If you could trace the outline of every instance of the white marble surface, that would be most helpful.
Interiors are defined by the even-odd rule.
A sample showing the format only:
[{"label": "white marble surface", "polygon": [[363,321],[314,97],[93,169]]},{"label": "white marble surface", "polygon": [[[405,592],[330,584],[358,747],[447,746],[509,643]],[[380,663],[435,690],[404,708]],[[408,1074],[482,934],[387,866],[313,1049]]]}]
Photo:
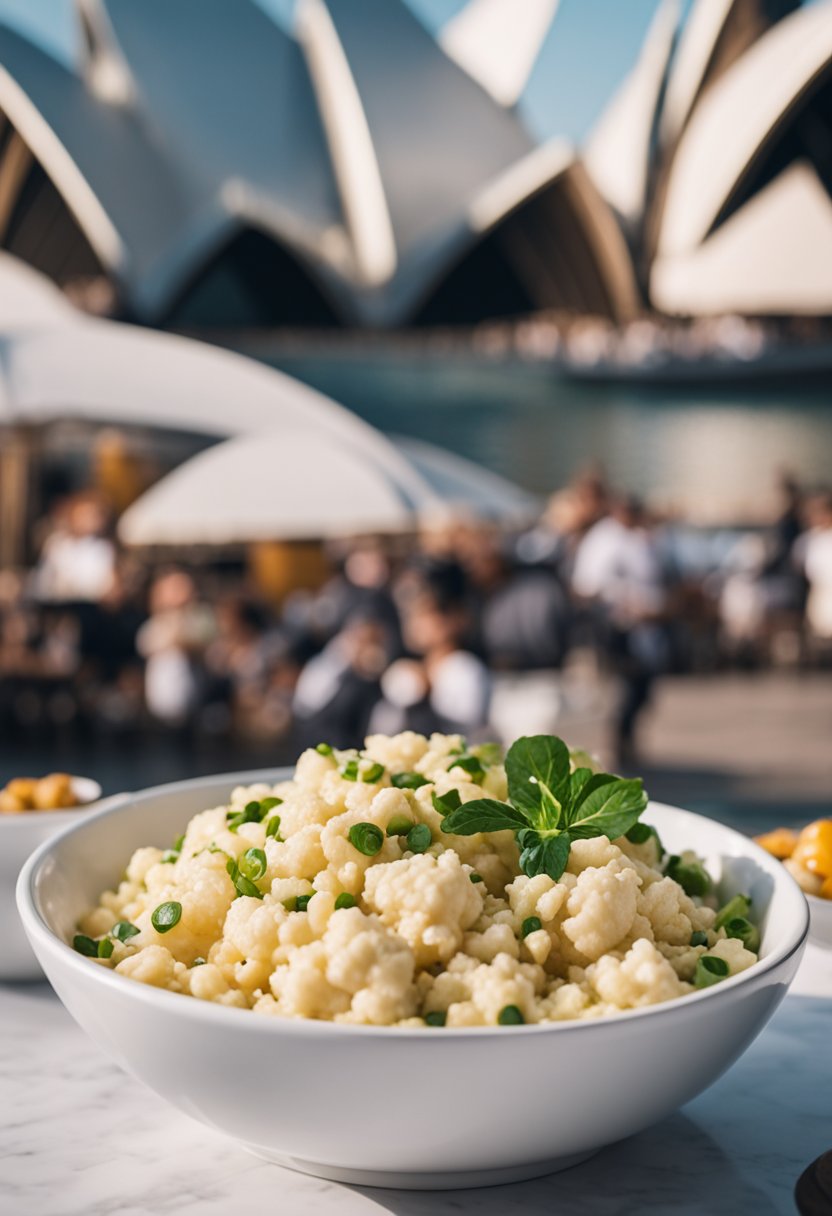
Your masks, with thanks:
[{"label": "white marble surface", "polygon": [[579,1216],[673,1213],[677,1216],[754,1216],[794,1212],[792,1193],[797,1176],[813,1158],[832,1146],[832,954],[809,948],[795,985],[766,1031],[731,1071],[714,1087],[663,1124],[609,1149],[576,1169],[536,1181],[486,1190],[424,1193],[361,1189],[320,1181],[263,1163],[162,1103],[155,1095],[111,1064],[73,1023],[47,985],[0,986],[0,1213],[4,1216],[214,1216],[243,1211],[296,1216],[446,1216],[471,1211],[480,1216],[542,1216],[550,1213]]}]

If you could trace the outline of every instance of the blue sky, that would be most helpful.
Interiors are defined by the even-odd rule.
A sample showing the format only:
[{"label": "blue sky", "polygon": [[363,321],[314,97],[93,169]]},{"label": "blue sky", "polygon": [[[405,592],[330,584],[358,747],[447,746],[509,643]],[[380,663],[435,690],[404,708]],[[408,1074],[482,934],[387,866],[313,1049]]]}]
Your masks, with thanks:
[{"label": "blue sky", "polygon": [[[553,31],[544,46],[523,103],[531,123],[540,136],[563,135],[579,142],[636,57],[657,0],[562,0]],[[35,34],[46,46],[64,56],[70,56],[74,40],[72,0],[0,0],[0,16]],[[465,0],[408,0],[429,26],[436,28],[464,6]],[[257,0],[262,6],[283,21],[291,11],[293,0]]]}]

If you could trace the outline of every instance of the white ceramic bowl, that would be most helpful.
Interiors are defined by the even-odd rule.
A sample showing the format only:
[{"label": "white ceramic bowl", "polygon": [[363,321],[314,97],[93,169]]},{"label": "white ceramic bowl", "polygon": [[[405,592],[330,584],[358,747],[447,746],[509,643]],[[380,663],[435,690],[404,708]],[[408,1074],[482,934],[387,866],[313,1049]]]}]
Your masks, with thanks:
[{"label": "white ceramic bowl", "polygon": [[810,913],[810,928],[809,935],[812,942],[827,949],[832,949],[832,900],[824,899],[811,895],[806,895]]},{"label": "white ceramic bowl", "polygon": [[739,833],[695,814],[652,804],[646,816],[672,851],[692,846],[704,855],[725,897],[742,890],[752,895],[763,933],[762,960],[743,974],[680,1000],[602,1020],[545,1026],[405,1030],[268,1018],[145,986],[94,964],[67,945],[79,918],[118,877],[136,846],[169,844],[196,811],[224,803],[234,785],[270,776],[259,773],[195,780],[130,795],[123,804],[83,819],[39,849],[20,874],[17,897],[25,928],[43,968],[70,1013],[106,1052],[179,1109],[228,1135],[262,1157],[318,1176],[365,1185],[420,1187],[484,1185],[538,1175],[570,1165],[664,1117],[712,1083],[752,1042],[785,994],[803,951],[808,925],[807,901],[783,866]]},{"label": "white ceramic bowl", "polygon": [[0,939],[0,981],[16,981],[42,978],[42,973],[25,935],[17,913],[15,901],[15,886],[21,867],[30,854],[47,839],[89,812],[90,808],[98,804],[101,797],[101,786],[90,778],[72,777],[73,789],[81,806],[58,811],[35,811],[16,814],[0,813],[0,925],[4,926]]}]

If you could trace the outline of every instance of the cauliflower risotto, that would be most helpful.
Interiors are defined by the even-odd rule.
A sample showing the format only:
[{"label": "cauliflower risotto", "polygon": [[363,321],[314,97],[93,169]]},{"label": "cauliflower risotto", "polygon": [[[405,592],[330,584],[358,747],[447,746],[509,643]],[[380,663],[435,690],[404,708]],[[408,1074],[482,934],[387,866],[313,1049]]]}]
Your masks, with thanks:
[{"label": "cauliflower risotto", "polygon": [[[667,858],[655,830],[637,819],[646,802],[640,784],[594,773],[587,758],[546,737],[517,741],[504,761],[492,745],[469,748],[460,736],[370,736],[363,751],[337,752],[325,744],[302,753],[291,781],[235,789],[228,804],[196,814],[172,848],[142,847],[133,854],[117,890],[105,892],[80,925],[74,948],[122,976],[177,993],[273,1017],[318,1019],[379,1026],[477,1026],[593,1019],[677,998],[744,970],[757,961],[759,935],[747,916],[751,901],[740,895],[718,910],[707,872],[693,853]],[[544,753],[553,757],[551,771],[537,761]]]}]

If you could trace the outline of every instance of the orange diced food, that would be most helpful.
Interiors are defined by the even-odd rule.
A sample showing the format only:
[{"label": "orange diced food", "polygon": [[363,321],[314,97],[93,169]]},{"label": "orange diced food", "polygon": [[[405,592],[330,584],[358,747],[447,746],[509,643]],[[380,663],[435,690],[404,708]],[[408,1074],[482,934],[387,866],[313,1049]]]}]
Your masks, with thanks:
[{"label": "orange diced food", "polygon": [[759,845],[772,855],[781,860],[791,857],[798,843],[798,834],[792,829],[781,827],[754,838]]},{"label": "orange diced food", "polygon": [[832,878],[832,820],[818,820],[808,825],[801,833],[792,858],[806,869],[824,879]]}]

